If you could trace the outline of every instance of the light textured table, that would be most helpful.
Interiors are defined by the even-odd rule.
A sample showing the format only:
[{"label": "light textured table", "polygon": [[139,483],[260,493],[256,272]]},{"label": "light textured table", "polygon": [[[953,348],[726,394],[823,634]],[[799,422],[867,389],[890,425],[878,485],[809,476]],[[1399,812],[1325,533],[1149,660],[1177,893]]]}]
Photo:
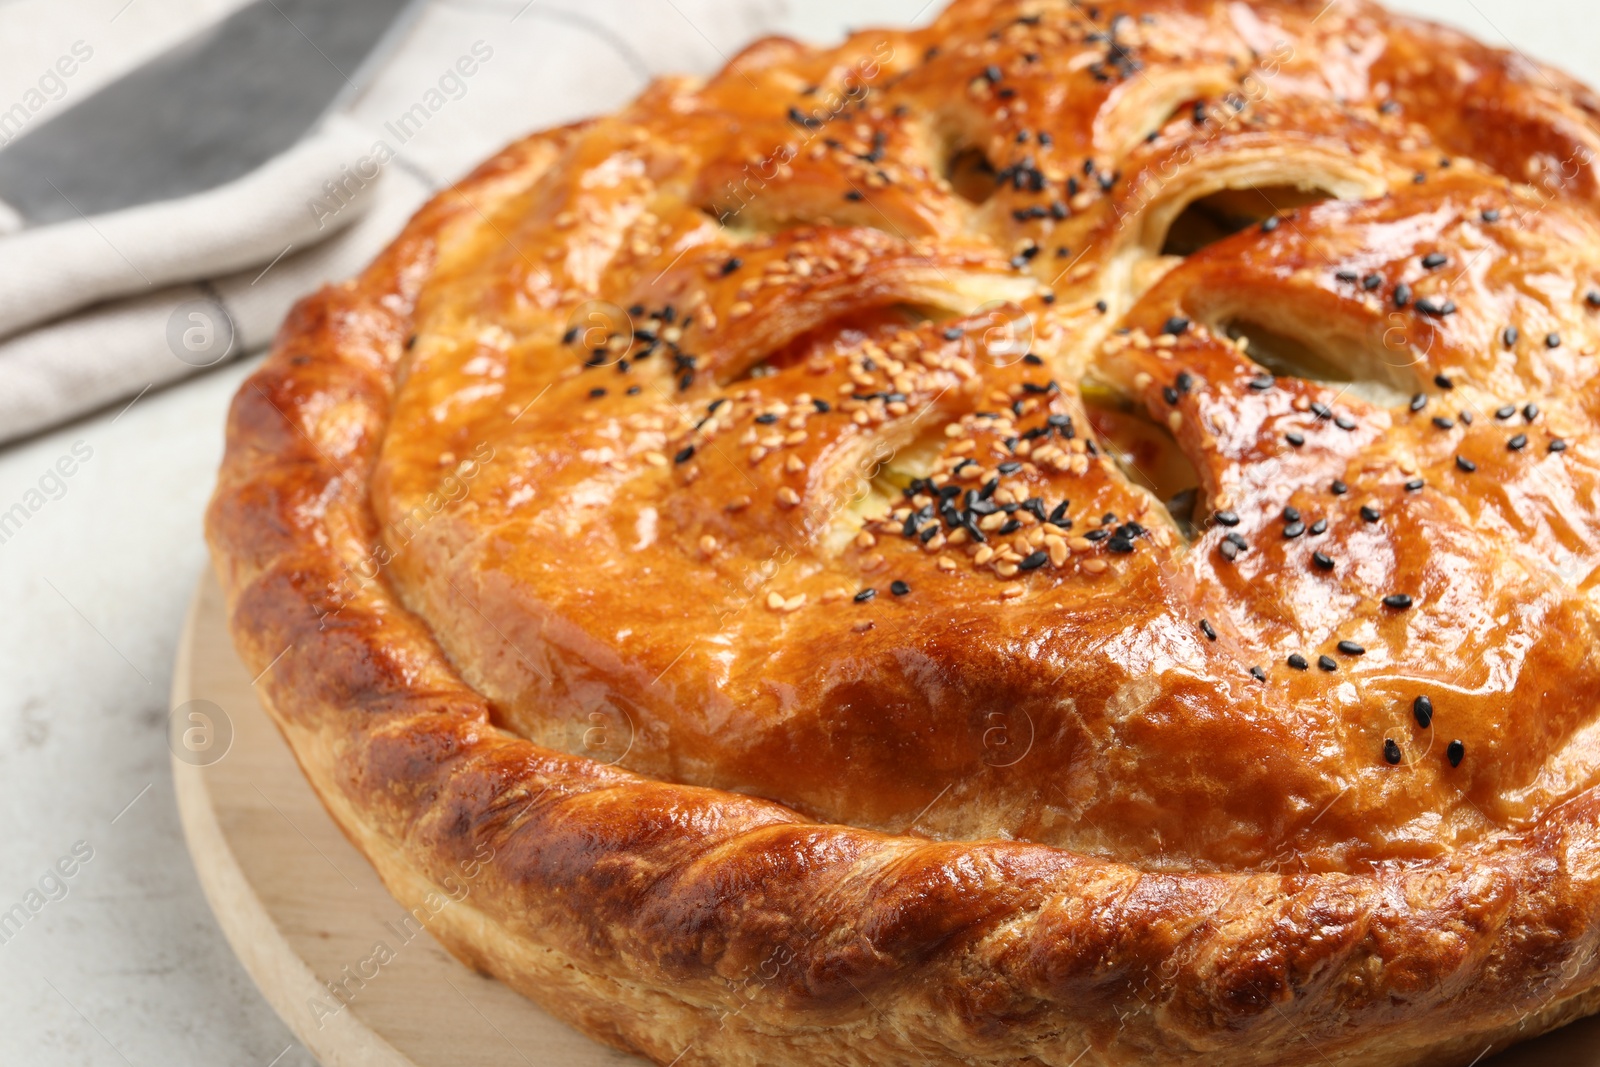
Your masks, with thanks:
[{"label": "light textured table", "polygon": [[[257,993],[212,922],[186,854],[174,807],[164,728],[173,651],[194,581],[205,561],[199,521],[220,452],[222,418],[228,399],[254,361],[225,367],[0,452],[0,512],[24,497],[61,458],[78,454],[70,477],[0,550],[0,909],[22,901],[62,859],[73,876],[44,885],[54,897],[29,924],[0,944],[0,1063],[38,1065],[310,1067],[312,1062]],[[94,37],[97,54],[72,93],[118,74],[238,0],[11,0],[0,5],[0,109],[19,97],[56,55],[76,39]],[[1576,0],[1412,0],[1397,5],[1453,22],[1491,42],[1505,41],[1600,84],[1600,35],[1589,6]],[[845,25],[906,21],[922,12],[924,0],[791,0],[790,27],[801,35],[825,38]],[[735,47],[709,26],[701,28],[719,50]],[[71,863],[74,846],[92,859]]]}]

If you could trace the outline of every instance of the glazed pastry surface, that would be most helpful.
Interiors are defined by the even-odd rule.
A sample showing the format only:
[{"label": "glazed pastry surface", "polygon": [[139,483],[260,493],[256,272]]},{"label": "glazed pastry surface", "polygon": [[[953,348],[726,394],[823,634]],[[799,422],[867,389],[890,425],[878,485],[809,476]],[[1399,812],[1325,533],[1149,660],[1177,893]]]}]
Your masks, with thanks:
[{"label": "glazed pastry surface", "polygon": [[1594,1009],[1599,898],[1600,382],[1600,101],[1563,75],[1357,0],[1104,4],[958,0],[924,30],[862,30],[834,49],[758,41],[712,78],[661,80],[621,113],[519,141],[432,202],[362,278],[303,300],[235,404],[208,531],[241,651],[314,787],[402,902],[421,898],[466,857],[496,857],[434,932],[452,949],[597,1037],[669,1064],[1303,1063],[1460,1063]]}]

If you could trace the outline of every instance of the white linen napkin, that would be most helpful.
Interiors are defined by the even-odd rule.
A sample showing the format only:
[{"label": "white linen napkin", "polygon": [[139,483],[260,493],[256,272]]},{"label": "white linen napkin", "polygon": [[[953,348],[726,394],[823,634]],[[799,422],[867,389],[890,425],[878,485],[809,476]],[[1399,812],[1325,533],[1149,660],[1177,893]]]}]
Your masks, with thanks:
[{"label": "white linen napkin", "polygon": [[[633,97],[657,74],[713,71],[743,44],[771,28],[784,11],[784,0],[432,0],[375,79],[347,108],[291,151],[234,183],[188,198],[0,237],[0,442],[18,438],[181,377],[267,344],[294,300],[325,283],[354,274],[388,242],[426,198],[520,134],[614,109]],[[168,0],[176,9],[201,0]]]}]

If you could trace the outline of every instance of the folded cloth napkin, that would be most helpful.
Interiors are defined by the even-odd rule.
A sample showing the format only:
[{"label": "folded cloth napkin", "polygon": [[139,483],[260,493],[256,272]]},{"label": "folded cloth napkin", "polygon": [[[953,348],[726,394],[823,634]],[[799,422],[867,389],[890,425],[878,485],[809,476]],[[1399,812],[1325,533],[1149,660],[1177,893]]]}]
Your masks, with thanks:
[{"label": "folded cloth napkin", "polygon": [[[416,19],[381,71],[348,106],[293,149],[242,179],[191,197],[0,237],[0,443],[121,400],[129,404],[151,388],[266,345],[294,300],[320,285],[353,274],[385,245],[429,195],[520,134],[617,108],[659,73],[715,70],[743,43],[770,29],[784,12],[785,0],[434,0]],[[166,0],[175,17],[216,4],[195,0]]]}]

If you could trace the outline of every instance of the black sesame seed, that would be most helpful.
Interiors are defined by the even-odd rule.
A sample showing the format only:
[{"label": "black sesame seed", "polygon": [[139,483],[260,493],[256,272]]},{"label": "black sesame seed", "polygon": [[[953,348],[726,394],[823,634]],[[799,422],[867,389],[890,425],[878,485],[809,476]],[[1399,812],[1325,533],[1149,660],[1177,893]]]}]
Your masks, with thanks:
[{"label": "black sesame seed", "polygon": [[1302,535],[1305,531],[1305,525],[1300,522],[1293,522],[1284,527],[1283,534],[1284,539],[1295,539]]},{"label": "black sesame seed", "polygon": [[1403,487],[1409,492],[1413,492],[1420,491],[1425,485],[1424,479],[1418,477],[1407,481]]},{"label": "black sesame seed", "polygon": [[1476,464],[1472,461],[1463,456],[1457,455],[1455,459],[1456,466],[1463,472],[1468,473],[1474,473],[1477,469]]},{"label": "black sesame seed", "polygon": [[1252,391],[1263,392],[1272,388],[1275,383],[1275,379],[1269,374],[1263,374],[1254,378],[1247,384]]},{"label": "black sesame seed", "polygon": [[910,586],[905,582],[901,580],[896,580],[891,583],[890,587],[892,595],[899,596],[904,596],[910,592]]},{"label": "black sesame seed", "polygon": [[755,417],[754,420],[757,424],[768,425],[778,422],[779,416],[772,413],[764,413]]},{"label": "black sesame seed", "polygon": [[1420,727],[1426,728],[1430,726],[1434,711],[1431,699],[1425,695],[1419,695],[1414,699],[1412,708],[1415,719]]},{"label": "black sesame seed", "polygon": [[1341,640],[1336,646],[1338,651],[1342,654],[1353,656],[1360,656],[1365,654],[1366,650],[1364,647],[1350,640]]},{"label": "black sesame seed", "polygon": [[1507,444],[1508,450],[1515,451],[1519,451],[1526,447],[1528,440],[1526,435],[1520,433],[1510,438]]},{"label": "black sesame seed", "polygon": [[1336,671],[1338,668],[1337,662],[1327,655],[1321,655],[1317,660],[1319,668],[1325,671],[1332,672]]},{"label": "black sesame seed", "polygon": [[855,602],[860,603],[868,601],[874,598],[878,594],[875,588],[865,588],[858,592],[854,598]]},{"label": "black sesame seed", "polygon": [[1348,492],[1348,486],[1344,481],[1336,479],[1330,484],[1330,490],[1334,496],[1343,495]]},{"label": "black sesame seed", "polygon": [[1303,446],[1305,442],[1304,436],[1298,432],[1292,431],[1285,434],[1286,441],[1292,446],[1297,448]]},{"label": "black sesame seed", "polygon": [[1493,223],[1499,221],[1501,214],[1499,210],[1495,209],[1487,209],[1481,212],[1481,219],[1487,223]]},{"label": "black sesame seed", "polygon": [[738,257],[732,257],[723,264],[720,273],[724,276],[728,275],[739,269],[742,265],[742,260]]},{"label": "black sesame seed", "polygon": [[1281,222],[1280,217],[1274,216],[1265,220],[1261,225],[1262,232],[1271,233],[1275,231],[1279,226]]},{"label": "black sesame seed", "polygon": [[1312,559],[1316,566],[1323,570],[1332,570],[1335,566],[1335,561],[1324,553],[1319,551],[1313,553]]},{"label": "black sesame seed", "polygon": [[1294,669],[1303,671],[1308,669],[1309,664],[1303,655],[1296,653],[1292,653],[1287,658],[1287,664]]},{"label": "black sesame seed", "polygon": [[1536,420],[1539,414],[1540,410],[1536,404],[1530,403],[1524,407],[1523,412],[1525,420],[1530,423]]},{"label": "black sesame seed", "polygon": [[1235,527],[1239,525],[1241,521],[1239,516],[1234,512],[1230,510],[1216,512],[1215,518],[1216,522],[1227,527]]},{"label": "black sesame seed", "polygon": [[626,395],[632,396],[637,395],[642,391],[642,387],[637,385],[629,387],[626,391]]},{"label": "black sesame seed", "polygon": [[1131,541],[1120,537],[1114,537],[1106,542],[1107,549],[1115,553],[1124,554],[1132,553],[1136,548]]},{"label": "black sesame seed", "polygon": [[1549,442],[1548,450],[1553,453],[1565,452],[1567,444],[1563,439],[1557,438]]},{"label": "black sesame seed", "polygon": [[1190,325],[1190,320],[1184,317],[1178,316],[1173,316],[1168,319],[1165,324],[1162,333],[1176,336],[1181,335],[1187,331]]},{"label": "black sesame seed", "polygon": [[1453,381],[1447,375],[1440,373],[1435,376],[1434,381],[1435,385],[1442,389],[1449,390],[1453,388]]},{"label": "black sesame seed", "polygon": [[1453,301],[1445,300],[1441,302],[1428,298],[1422,298],[1415,302],[1416,309],[1423,314],[1435,317],[1444,317],[1452,314],[1458,309]]},{"label": "black sesame seed", "polygon": [[695,445],[688,445],[678,452],[674,457],[674,463],[681,464],[692,458],[695,453]]},{"label": "black sesame seed", "polygon": [[1386,595],[1382,601],[1385,607],[1397,610],[1409,609],[1413,604],[1413,598],[1409,595],[1401,593]]},{"label": "black sesame seed", "polygon": [[1327,526],[1327,519],[1319,518],[1309,526],[1309,533],[1313,535],[1320,535],[1326,532]]},{"label": "black sesame seed", "polygon": [[1225,541],[1219,545],[1219,551],[1224,558],[1230,561],[1236,560],[1241,550],[1233,542]]},{"label": "black sesame seed", "polygon": [[1423,268],[1431,270],[1436,269],[1444,265],[1448,262],[1448,256],[1442,253],[1434,252],[1423,257],[1421,261]]},{"label": "black sesame seed", "polygon": [[1348,270],[1340,270],[1335,273],[1336,280],[1346,283],[1355,283],[1359,277],[1356,272]]},{"label": "black sesame seed", "polygon": [[1591,308],[1600,308],[1600,289],[1591,289],[1586,295],[1586,301]]},{"label": "black sesame seed", "polygon": [[1175,380],[1175,385],[1180,393],[1186,393],[1190,392],[1193,386],[1194,380],[1193,376],[1187,371],[1182,371],[1177,376]]},{"label": "black sesame seed", "polygon": [[1455,424],[1454,420],[1448,417],[1442,416],[1435,416],[1432,421],[1435,426],[1442,430],[1449,430],[1454,428]]},{"label": "black sesame seed", "polygon": [[1393,299],[1397,308],[1405,308],[1410,302],[1412,298],[1412,290],[1410,286],[1404,283],[1400,283],[1396,288],[1393,295]]},{"label": "black sesame seed", "polygon": [[1260,666],[1253,666],[1248,670],[1252,677],[1261,682],[1267,682],[1267,677],[1266,673]]},{"label": "black sesame seed", "polygon": [[1282,518],[1287,522],[1292,522],[1299,521],[1302,517],[1300,512],[1295,508],[1291,506],[1287,506],[1283,509]]},{"label": "black sesame seed", "polygon": [[825,414],[831,412],[831,406],[827,401],[820,399],[813,399],[812,403],[816,412],[820,414]]},{"label": "black sesame seed", "polygon": [[1319,401],[1312,401],[1309,405],[1310,410],[1320,419],[1328,419],[1332,417],[1333,413],[1332,409],[1326,404]]},{"label": "black sesame seed", "polygon": [[1177,405],[1179,398],[1179,394],[1175,387],[1169,386],[1165,386],[1162,390],[1162,394],[1163,398],[1168,405]]},{"label": "black sesame seed", "polygon": [[943,332],[943,339],[951,341],[960,340],[964,335],[964,331],[956,327],[945,328]]},{"label": "black sesame seed", "polygon": [[1386,739],[1384,743],[1384,758],[1387,763],[1391,765],[1396,765],[1400,763],[1402,758],[1402,752],[1397,742],[1392,739]]},{"label": "black sesame seed", "polygon": [[1381,514],[1378,509],[1369,505],[1363,505],[1360,509],[1360,514],[1363,520],[1370,523],[1375,523],[1381,518]]},{"label": "black sesame seed", "polygon": [[1048,553],[1041,549],[1032,553],[1017,564],[1019,570],[1030,571],[1043,566],[1048,560]]},{"label": "black sesame seed", "polygon": [[1095,308],[1100,314],[1104,314],[1108,312],[1109,308],[1108,302],[1102,299],[1096,301]]},{"label": "black sesame seed", "polygon": [[1352,431],[1356,428],[1357,424],[1353,419],[1346,415],[1340,414],[1334,418],[1334,424],[1340,429],[1346,431]]},{"label": "black sesame seed", "polygon": [[1363,288],[1368,291],[1376,290],[1382,286],[1384,279],[1381,274],[1372,273],[1364,277],[1362,281]]},{"label": "black sesame seed", "polygon": [[1558,333],[1552,332],[1545,336],[1545,346],[1550,349],[1555,349],[1561,346],[1561,338]]},{"label": "black sesame seed", "polygon": [[1458,767],[1463,760],[1465,751],[1464,744],[1461,740],[1457,739],[1452,741],[1447,745],[1446,755],[1452,767]]},{"label": "black sesame seed", "polygon": [[1494,417],[1502,420],[1511,418],[1516,412],[1516,406],[1507,404],[1497,409],[1494,414]]},{"label": "black sesame seed", "polygon": [[1199,625],[1202,632],[1210,641],[1217,641],[1217,633],[1214,627],[1208,620],[1202,619]]},{"label": "black sesame seed", "polygon": [[1417,393],[1410,399],[1410,410],[1413,412],[1421,411],[1427,404],[1427,396],[1422,393]]},{"label": "black sesame seed", "polygon": [[1508,325],[1503,329],[1501,337],[1502,343],[1505,348],[1509,349],[1515,346],[1520,337],[1520,332],[1516,326],[1512,325]]}]

